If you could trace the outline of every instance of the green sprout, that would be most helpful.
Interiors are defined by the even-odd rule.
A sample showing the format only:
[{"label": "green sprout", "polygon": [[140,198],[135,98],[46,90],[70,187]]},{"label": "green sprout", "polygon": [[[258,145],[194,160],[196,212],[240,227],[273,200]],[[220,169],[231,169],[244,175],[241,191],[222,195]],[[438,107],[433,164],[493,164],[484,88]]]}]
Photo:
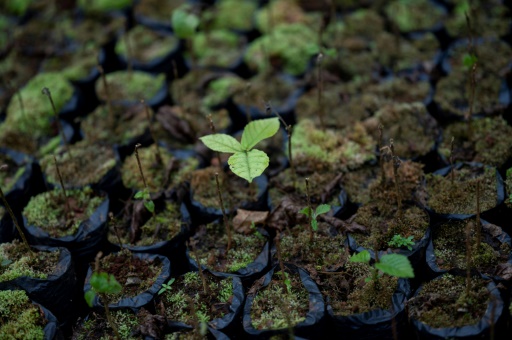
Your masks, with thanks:
[{"label": "green sprout", "polygon": [[416,244],[413,240],[413,236],[405,237],[404,237],[399,234],[395,234],[392,238],[388,243],[388,246],[398,248],[404,247],[408,249],[408,250],[412,250],[412,247]]},{"label": "green sprout", "polygon": [[463,64],[467,69],[471,69],[473,66],[473,65],[477,63],[478,59],[476,55],[472,53],[465,53],[463,57]]},{"label": "green sprout", "polygon": [[200,21],[199,17],[191,12],[191,8],[190,5],[184,4],[173,11],[171,20],[173,29],[175,34],[180,38],[184,39],[191,38],[195,33]]},{"label": "green sprout", "polygon": [[269,164],[269,158],[265,152],[252,148],[262,140],[273,136],[279,129],[280,124],[278,118],[268,118],[250,122],[245,126],[240,143],[232,136],[225,134],[214,134],[201,137],[201,141],[209,148],[214,151],[228,153],[233,153],[227,161],[232,172],[251,183],[253,179],[261,175]]},{"label": "green sprout", "polygon": [[318,206],[317,207],[316,209],[313,213],[311,207],[306,207],[300,210],[299,213],[301,213],[311,218],[311,228],[315,231],[319,230],[318,229],[318,225],[317,218],[319,215],[327,213],[330,209],[330,205],[326,204],[322,204]]},{"label": "green sprout", "polygon": [[[373,276],[365,279],[365,281],[368,282],[373,280],[374,282],[378,280],[378,271],[380,271],[391,276],[402,278],[414,278],[414,272],[409,260],[406,256],[399,254],[394,253],[390,254],[386,254],[380,257],[374,264],[372,268],[373,272]],[[370,264],[371,257],[370,254],[366,249],[356,254],[352,255],[350,258],[350,262],[366,263]]]},{"label": "green sprout", "polygon": [[137,192],[134,196],[135,199],[142,199],[143,203],[147,210],[154,214],[155,210],[155,205],[150,196],[149,190],[147,187],[143,190]]},{"label": "green sprout", "polygon": [[175,279],[176,278],[173,278],[169,280],[168,284],[163,283],[162,286],[162,288],[158,291],[158,295],[160,295],[166,292],[171,291],[172,287],[170,286],[174,283]]},{"label": "green sprout", "polygon": [[92,307],[94,299],[96,296],[96,294],[115,294],[120,292],[122,288],[119,283],[112,274],[109,274],[105,272],[98,273],[94,272],[91,277],[90,282],[92,289],[86,292],[84,297],[88,305]]}]

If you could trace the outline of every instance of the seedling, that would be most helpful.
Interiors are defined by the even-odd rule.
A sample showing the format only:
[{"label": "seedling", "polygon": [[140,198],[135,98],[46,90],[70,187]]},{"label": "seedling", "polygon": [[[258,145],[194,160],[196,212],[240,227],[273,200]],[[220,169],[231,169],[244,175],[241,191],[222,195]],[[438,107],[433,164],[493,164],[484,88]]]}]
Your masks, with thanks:
[{"label": "seedling", "polygon": [[219,202],[223,216],[223,220],[228,239],[227,247],[226,251],[227,253],[231,249],[232,237],[231,231],[227,215],[224,206],[224,204],[220,187],[219,178],[218,180],[219,175],[216,171],[215,176],[216,184],[219,201]]},{"label": "seedling", "polygon": [[114,113],[113,113],[111,96],[110,95],[110,91],[109,87],[103,67],[98,62],[97,69],[101,76],[104,89],[106,98],[108,112],[109,114],[109,118],[110,122],[109,125],[113,127],[115,126]]},{"label": "seedling", "polygon": [[56,110],[55,106],[50,90],[46,87],[44,87],[41,92],[48,97],[51,104],[52,109],[54,113],[60,135],[63,142],[69,155],[72,156],[70,149],[65,136],[64,133],[63,128],[60,122],[57,110]]},{"label": "seedling", "polygon": [[413,240],[413,236],[405,237],[399,234],[395,234],[392,238],[388,243],[388,246],[398,248],[404,247],[408,249],[408,250],[412,250],[412,247],[416,244]]},{"label": "seedling", "polygon": [[401,217],[402,211],[402,200],[400,186],[399,182],[398,169],[401,164],[400,159],[395,155],[393,139],[390,138],[388,146],[384,146],[380,151],[384,151],[389,154],[393,165],[393,173],[397,198],[398,216]]},{"label": "seedling", "polygon": [[163,283],[162,286],[162,288],[158,291],[158,295],[160,295],[164,293],[172,290],[171,284],[172,286],[173,282],[174,284],[175,278],[171,278],[168,283],[168,284]]},{"label": "seedling", "polygon": [[[157,138],[156,140],[155,135],[151,125],[151,116],[148,105],[146,105],[145,100],[141,98],[140,102],[142,106],[143,105],[145,110],[147,121],[148,119],[148,127],[150,134],[151,137],[154,143],[157,143]],[[155,153],[155,157],[157,164],[163,167],[163,158],[160,152],[160,149],[157,145]]]},{"label": "seedling", "polygon": [[90,282],[92,289],[87,291],[84,296],[85,300],[91,309],[97,293],[99,295],[103,302],[105,310],[105,314],[108,322],[114,333],[116,339],[120,340],[121,339],[116,325],[111,316],[108,306],[109,302],[106,294],[115,294],[121,292],[122,287],[112,274],[109,274],[105,272],[99,272],[99,262],[103,252],[99,252],[96,257],[95,266],[95,270],[91,277]]},{"label": "seedling", "polygon": [[276,244],[275,242],[276,247],[276,251],[280,268],[281,272],[282,282],[284,290],[288,296],[291,292],[291,282],[289,278],[286,274],[283,261],[282,260],[280,242],[280,233],[278,232],[275,239],[276,239]]},{"label": "seedling", "polygon": [[[330,205],[326,204],[324,204],[318,205],[314,212],[313,210],[310,203],[309,193],[307,193],[308,201],[308,206],[300,210],[299,213],[301,213],[309,217],[310,229],[310,241],[312,240],[313,236],[313,231],[317,231],[318,229],[318,223],[317,219],[319,215],[327,213],[330,209]],[[309,187],[307,178],[306,180],[306,186],[307,192],[309,191],[308,187]]]},{"label": "seedling", "polygon": [[[214,124],[213,122],[212,115],[211,113],[207,115],[207,117],[209,121],[209,125],[210,131],[214,134],[216,133],[216,129]],[[222,167],[222,160],[221,160],[219,152],[216,151],[215,153],[217,160],[219,168],[220,167]]]},{"label": "seedling", "polygon": [[[196,14],[192,13],[192,6],[184,4],[174,10],[172,14],[171,21],[172,26],[174,34],[180,38],[185,40],[187,46],[187,50],[190,51],[191,58],[191,62],[194,62],[193,50],[191,47],[191,39],[195,33],[200,23],[200,19]],[[193,64],[191,69],[194,69]]]},{"label": "seedling", "polygon": [[268,118],[250,122],[245,126],[240,143],[232,136],[225,134],[214,134],[201,137],[201,141],[209,148],[218,152],[233,153],[227,161],[232,172],[251,183],[253,179],[261,175],[269,164],[269,158],[265,152],[252,148],[262,140],[273,136],[279,130],[279,120],[276,118]]},{"label": "seedling", "polygon": [[[198,268],[198,272],[201,280],[202,281],[203,289],[204,294],[208,294],[208,287],[207,283],[201,264],[199,260],[199,257],[197,253],[196,248],[195,246],[197,241],[196,241],[192,239],[188,242],[189,249],[190,248],[197,263]],[[195,311],[194,313],[191,315],[195,315]]]},{"label": "seedling", "polygon": [[[393,254],[386,254],[377,259],[372,268],[373,275],[365,280],[367,282],[373,281],[377,283],[379,275],[379,270],[384,273],[399,278],[414,278],[414,271],[408,258],[404,255],[392,253]],[[350,262],[357,262],[370,264],[371,258],[370,254],[366,249],[356,254],[352,255],[350,258]]]},{"label": "seedling", "polygon": [[[317,78],[318,94],[317,92],[318,96],[319,118],[322,131],[323,130],[325,130],[324,115],[323,91],[323,80],[322,63],[323,57],[324,57],[322,53],[319,53],[316,60],[318,71]],[[320,42],[321,40],[321,36],[322,34],[320,32]]]},{"label": "seedling", "polygon": [[144,184],[144,188],[142,191],[138,191],[134,196],[135,199],[142,199],[143,203],[147,210],[151,212],[154,218],[155,216],[155,207],[154,203],[151,199],[148,186],[143,172],[140,160],[138,153],[138,149],[142,145],[139,143],[135,145],[135,154],[140,174]]},{"label": "seedling", "polygon": [[58,175],[61,186],[63,193],[63,199],[65,203],[66,215],[70,213],[71,211],[71,209],[69,205],[68,198],[63,181],[61,174],[56,157],[54,156],[54,161],[56,169],[57,175]]},{"label": "seedling", "polygon": [[119,233],[117,222],[112,212],[109,212],[109,218],[114,230],[114,232],[119,243],[120,248],[124,249],[124,245],[123,244],[120,236]]},{"label": "seedling", "polygon": [[273,111],[285,127],[287,133],[288,149],[288,157],[292,174],[293,186],[295,189],[296,174],[293,161],[292,154],[292,125],[287,125],[283,118],[278,112],[273,110],[271,105],[270,102],[266,102],[265,105],[266,107],[266,111],[267,115],[271,114]]},{"label": "seedling", "polygon": [[381,174],[381,186],[384,186],[385,184],[386,177],[384,169],[384,159],[383,154],[384,146],[382,145],[383,135],[383,128],[384,128],[382,124],[379,124],[378,128],[379,130],[378,149],[380,153],[379,154],[379,162]]}]

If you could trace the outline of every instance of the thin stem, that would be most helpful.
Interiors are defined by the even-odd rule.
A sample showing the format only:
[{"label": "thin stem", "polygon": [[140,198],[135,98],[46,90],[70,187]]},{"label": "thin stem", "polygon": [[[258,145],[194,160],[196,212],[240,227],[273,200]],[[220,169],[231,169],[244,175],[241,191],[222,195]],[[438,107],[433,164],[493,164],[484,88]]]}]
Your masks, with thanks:
[{"label": "thin stem", "polygon": [[[317,76],[318,90],[317,94],[318,98],[317,98],[319,110],[319,115],[320,125],[322,130],[325,130],[324,113],[323,92],[323,77],[322,66],[323,54],[319,53],[316,60],[317,64]],[[320,32],[320,36],[321,38],[321,34]]]},{"label": "thin stem", "polygon": [[480,188],[480,180],[477,180],[476,187],[476,234],[477,238],[476,243],[476,250],[478,254],[478,252],[480,247],[481,239],[481,228],[480,209],[481,209],[480,204],[480,193],[481,195]]},{"label": "thin stem", "polygon": [[112,107],[112,102],[110,93],[110,89],[102,66],[98,64],[97,67],[98,70],[102,79],[102,81],[106,97],[107,107],[109,115],[110,126],[114,127],[115,125],[113,108]]},{"label": "thin stem", "polygon": [[453,163],[453,158],[454,142],[454,138],[452,135],[450,146],[450,157],[449,157],[451,169],[450,175],[451,183],[452,188],[453,188],[454,182],[454,171],[455,171]]},{"label": "thin stem", "polygon": [[384,186],[385,182],[385,176],[386,178],[384,167],[383,147],[382,145],[383,135],[383,125],[381,124],[380,123],[378,127],[379,131],[378,147],[379,153],[379,162],[381,174],[381,185]]},{"label": "thin stem", "polygon": [[393,166],[393,171],[395,186],[395,188],[397,196],[398,216],[401,217],[402,211],[402,200],[399,182],[398,169],[400,165],[400,161],[398,157],[396,156],[395,155],[394,148],[393,139],[390,139],[390,144],[389,146],[392,158]]},{"label": "thin stem", "polygon": [[114,231],[115,234],[121,249],[125,248],[124,247],[123,243],[119,234],[118,226],[112,212],[109,212],[109,218],[113,227]]},{"label": "thin stem", "polygon": [[208,294],[208,288],[206,280],[199,257],[197,253],[197,251],[192,241],[191,243],[190,241],[189,245],[192,251],[194,257],[198,265],[198,271],[201,281],[202,281],[203,289],[205,295]]},{"label": "thin stem", "polygon": [[246,118],[248,123],[252,121],[250,113],[250,105],[248,104],[249,102],[249,91],[251,87],[251,83],[249,82],[247,82],[244,91],[245,103],[246,101],[245,110]]},{"label": "thin stem", "polygon": [[141,163],[138,152],[138,147],[139,149],[142,145],[139,143],[138,142],[135,146],[135,154],[137,162],[141,177],[143,181],[144,186],[146,189],[148,188],[147,184],[143,171]]},{"label": "thin stem", "polygon": [[52,107],[55,117],[60,135],[65,147],[71,158],[72,158],[71,150],[70,149],[64,133],[63,128],[60,122],[58,113],[55,106],[50,90],[46,87],[45,86],[42,90],[42,94],[47,96],[48,97]]},{"label": "thin stem", "polygon": [[[14,213],[11,208],[10,204],[8,203],[4,194],[0,186],[0,197],[2,201],[2,202],[9,214],[24,244],[31,254],[32,253],[33,253],[23,231],[18,223],[17,218],[16,218]],[[6,165],[0,166],[0,170],[6,169]]]},{"label": "thin stem", "polygon": [[58,177],[63,191],[65,205],[66,213],[66,217],[71,211],[71,209],[69,205],[67,192],[66,191],[58,163],[56,158],[54,154],[54,161]]},{"label": "thin stem", "polygon": [[[213,134],[217,133],[216,132],[216,129],[214,123],[213,124],[212,114],[208,114],[207,117],[209,121],[209,126],[212,133]],[[215,155],[217,159],[219,168],[222,168],[222,162],[220,157],[220,153],[217,151],[215,151]]]},{"label": "thin stem", "polygon": [[309,210],[309,224],[310,238],[310,242],[314,241],[313,240],[314,235],[312,225],[313,214],[313,210],[311,205],[311,201],[309,193],[309,178],[306,177],[305,180],[306,188],[306,192],[307,202]]},{"label": "thin stem", "polygon": [[155,154],[156,162],[163,167],[163,158],[160,152],[160,150],[158,146],[157,140],[155,137],[154,131],[153,131],[151,123],[151,116],[148,105],[146,105],[145,100],[141,98],[140,102],[144,107],[146,115],[146,117],[148,121],[148,126],[150,134],[151,137],[156,146],[156,152]]},{"label": "thin stem", "polygon": [[280,242],[280,233],[278,232],[275,238],[276,242],[276,251],[280,268],[281,272],[282,282],[284,290],[289,297],[290,293],[286,284],[286,276],[285,271],[284,264],[282,260]]},{"label": "thin stem", "polygon": [[131,47],[131,43],[129,37],[129,33],[126,29],[123,36],[126,48],[127,68],[129,75],[131,78],[133,71],[133,64],[132,57],[133,55]]},{"label": "thin stem", "polygon": [[[116,339],[121,340],[117,327],[111,316],[110,311],[108,306],[109,304],[108,297],[103,293],[99,293],[99,295],[104,305],[105,314],[107,318],[108,323],[112,329],[116,338]],[[100,267],[100,259],[103,255],[104,254],[100,251],[96,254],[95,261],[95,272],[99,273]]]},{"label": "thin stem", "polygon": [[221,192],[220,185],[218,177],[219,177],[219,175],[216,171],[215,176],[216,184],[219,201],[221,208],[222,213],[223,215],[223,219],[228,239],[227,250],[226,248],[226,253],[228,253],[231,248],[232,238],[231,231],[227,215],[225,211],[224,205]]}]

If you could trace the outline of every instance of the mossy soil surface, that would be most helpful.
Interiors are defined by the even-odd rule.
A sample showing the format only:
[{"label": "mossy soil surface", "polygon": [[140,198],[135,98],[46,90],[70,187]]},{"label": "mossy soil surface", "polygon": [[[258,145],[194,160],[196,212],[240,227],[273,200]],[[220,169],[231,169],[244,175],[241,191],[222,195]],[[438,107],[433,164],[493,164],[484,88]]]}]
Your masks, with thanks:
[{"label": "mossy soil surface", "polygon": [[220,318],[222,318],[230,313],[230,308],[233,297],[233,281],[231,277],[221,278],[217,277],[206,271],[202,271],[206,285],[206,292],[199,272],[190,272],[178,277],[173,281],[169,283],[170,288],[160,295],[160,300],[163,305],[164,314],[167,320],[177,322],[182,322],[189,325],[195,326],[202,322],[207,322]]},{"label": "mossy soil surface", "polygon": [[5,290],[0,292],[0,338],[5,339],[44,339],[44,331],[43,329],[47,322],[41,309],[37,306],[33,305],[23,290]]},{"label": "mossy soil surface", "polygon": [[164,84],[165,78],[163,74],[156,76],[151,75],[151,74],[138,71],[134,71],[130,72],[126,71],[119,71],[110,73],[105,76],[108,88],[108,93],[110,98],[108,98],[102,78],[96,81],[96,92],[99,98],[104,101],[110,100],[115,101],[130,101],[137,102],[141,99],[149,100],[154,97]]},{"label": "mossy soil surface", "polygon": [[24,244],[17,241],[14,241],[10,243],[4,243],[0,245],[0,259],[2,263],[0,267],[0,282],[10,281],[19,277],[24,276],[41,279],[46,279],[55,272],[59,259],[60,251],[55,251],[51,252],[47,251],[38,251],[32,248],[32,252],[29,252]]},{"label": "mossy soil surface", "polygon": [[0,172],[0,186],[5,195],[10,191],[17,181],[21,176],[26,168],[24,165],[19,166],[8,156],[4,154],[0,154],[0,164],[3,168]]},{"label": "mossy soil surface", "polygon": [[[223,224],[221,223],[212,223],[205,226],[204,225],[199,227],[192,239],[196,244],[195,248],[200,263],[211,270],[221,272],[235,272],[245,267],[254,261],[263,250],[264,246],[267,241],[265,237],[255,230],[249,235],[242,234],[232,231],[231,249],[227,250],[228,241],[228,237]],[[189,248],[189,256],[196,260],[195,253]],[[233,228],[231,220],[230,223],[230,228]]]},{"label": "mossy soil surface", "polygon": [[416,319],[434,328],[459,327],[476,324],[486,312],[490,294],[486,287],[486,282],[478,278],[471,278],[469,295],[466,295],[466,278],[449,274],[445,274],[440,278],[429,282],[423,285],[422,289],[418,295],[409,300],[408,304],[409,308],[409,317]]}]

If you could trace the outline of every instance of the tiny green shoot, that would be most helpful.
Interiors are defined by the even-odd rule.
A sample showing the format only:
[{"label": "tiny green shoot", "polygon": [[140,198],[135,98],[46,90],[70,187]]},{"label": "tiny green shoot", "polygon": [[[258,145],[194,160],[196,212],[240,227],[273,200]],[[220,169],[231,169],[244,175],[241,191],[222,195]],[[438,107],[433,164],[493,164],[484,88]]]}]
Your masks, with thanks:
[{"label": "tiny green shoot", "polygon": [[174,283],[175,279],[176,278],[171,278],[167,284],[163,283],[162,286],[162,288],[158,291],[158,295],[160,295],[168,291],[171,291],[172,287],[170,286]]},{"label": "tiny green shoot", "polygon": [[408,250],[412,250],[412,247],[416,244],[413,240],[413,236],[405,237],[404,237],[399,234],[395,234],[392,238],[388,243],[388,246],[398,248],[404,247],[408,249]]},{"label": "tiny green shoot", "polygon": [[467,69],[471,70],[474,64],[475,65],[477,63],[478,59],[476,55],[472,53],[467,53],[463,55],[463,64]]},{"label": "tiny green shoot", "polygon": [[154,203],[151,199],[149,191],[147,187],[144,190],[140,191],[137,192],[134,196],[135,199],[142,199],[143,201],[143,203],[147,210],[154,214],[155,210],[155,206]]},{"label": "tiny green shoot", "polygon": [[195,34],[196,30],[199,25],[200,21],[199,17],[191,12],[191,7],[185,4],[181,6],[174,10],[172,14],[171,21],[174,33],[180,38],[183,39],[191,38]]},{"label": "tiny green shoot", "polygon": [[[366,279],[366,283],[367,282],[378,279],[377,271],[379,270],[384,273],[394,277],[403,278],[414,278],[414,272],[411,264],[409,260],[406,256],[399,254],[393,253],[391,254],[386,254],[380,257],[378,261],[374,263],[372,270],[374,271],[374,276]],[[367,250],[363,250],[357,254],[352,255],[350,258],[350,262],[354,262],[365,263],[370,264],[371,257],[369,252]]]},{"label": "tiny green shoot", "polygon": [[92,289],[86,292],[84,297],[89,307],[93,307],[93,301],[97,294],[115,294],[120,292],[122,288],[119,283],[112,274],[109,274],[105,272],[94,272],[91,277],[90,282]]},{"label": "tiny green shoot", "polygon": [[319,230],[318,229],[318,223],[317,219],[319,215],[327,213],[331,209],[330,205],[326,204],[322,204],[318,206],[317,207],[314,212],[309,208],[311,207],[306,207],[300,210],[299,213],[301,213],[311,218],[311,228],[315,231]]},{"label": "tiny green shoot", "polygon": [[278,118],[265,118],[267,119],[256,120],[249,123],[245,126],[240,143],[232,136],[225,134],[214,134],[201,137],[200,139],[206,146],[214,151],[228,153],[233,153],[227,161],[232,172],[251,183],[253,179],[261,175],[269,164],[269,158],[265,152],[252,148],[258,143],[264,139],[269,138],[276,134],[279,129],[280,124]]}]

